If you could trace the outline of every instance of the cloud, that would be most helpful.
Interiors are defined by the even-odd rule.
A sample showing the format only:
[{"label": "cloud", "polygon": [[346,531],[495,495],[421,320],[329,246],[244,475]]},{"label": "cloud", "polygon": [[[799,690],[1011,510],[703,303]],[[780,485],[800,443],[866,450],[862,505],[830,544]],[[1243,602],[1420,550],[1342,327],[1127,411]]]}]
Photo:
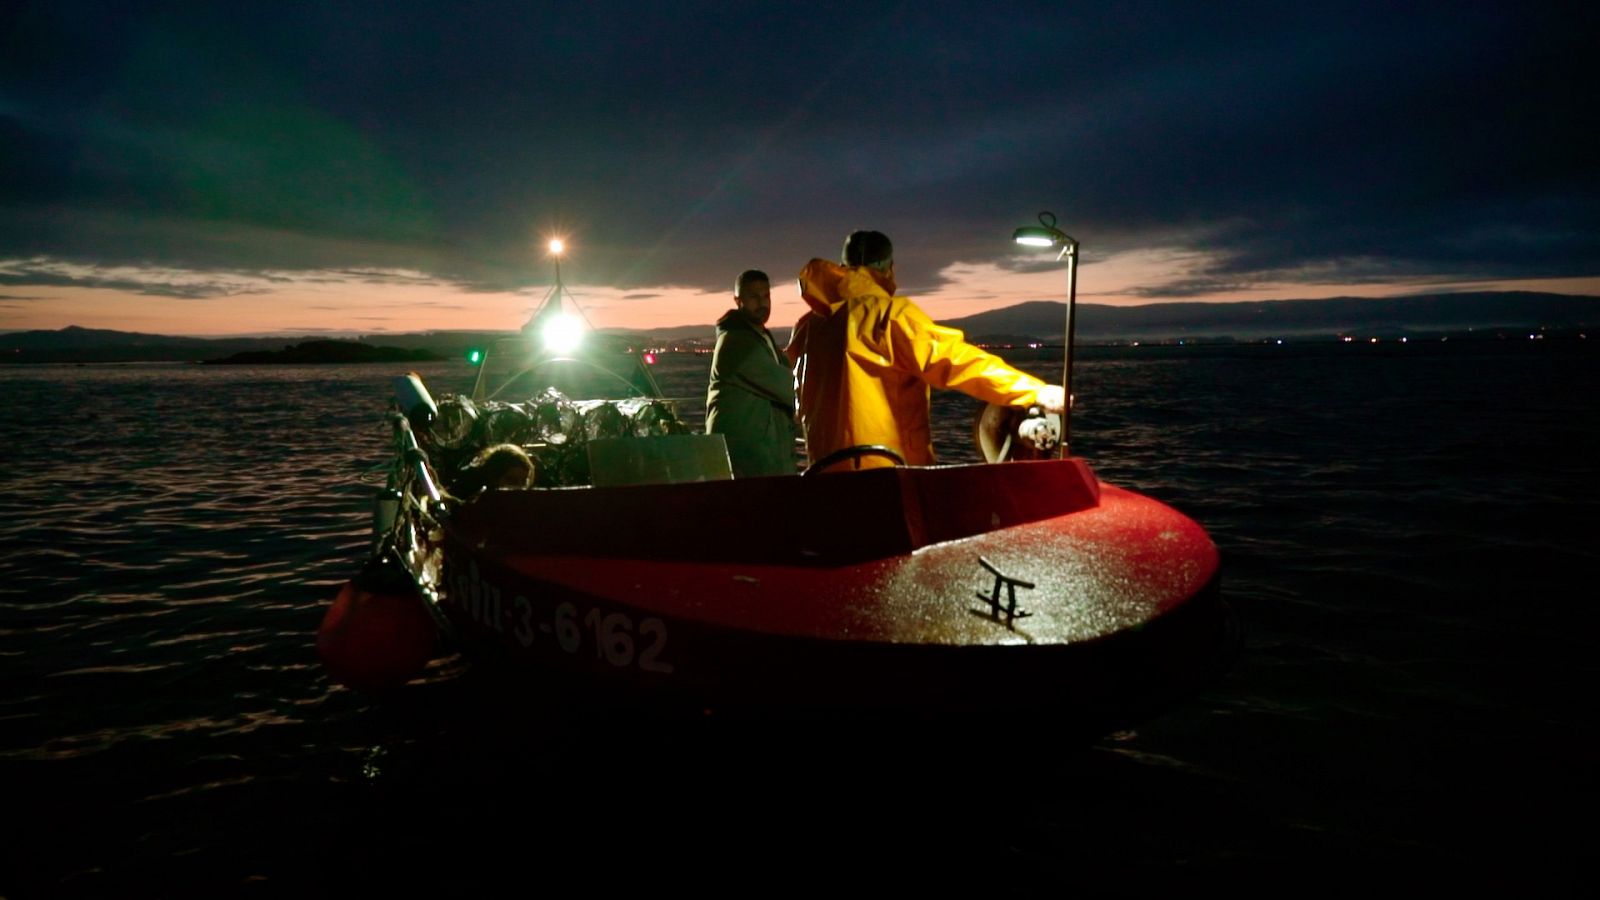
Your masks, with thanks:
[{"label": "cloud", "polygon": [[[963,4],[932,2],[877,7],[781,4],[741,9],[690,1],[603,19],[544,4],[484,3],[473,12],[406,4],[293,6],[253,2],[146,9],[60,1],[19,13],[0,77],[0,259],[49,258],[99,271],[98,276],[32,268],[0,278],[5,285],[93,284],[200,299],[294,282],[443,285],[478,294],[542,291],[554,279],[540,239],[557,231],[573,238],[568,280],[616,289],[607,302],[648,300],[671,285],[724,294],[734,272],[754,266],[785,280],[812,256],[835,257],[845,232],[876,227],[895,238],[904,286],[928,293],[957,283],[953,262],[991,263],[1007,274],[1045,271],[1050,261],[1014,256],[1009,231],[1050,207],[1093,259],[1163,249],[1180,268],[1146,273],[1133,295],[1175,298],[1316,279],[1597,276],[1600,263],[1600,109],[1588,85],[1597,10],[1471,5],[1448,13],[1398,4],[1142,4],[1138,9],[1025,6],[1001,16]],[[127,274],[143,267],[197,274],[163,279]],[[721,50],[752,46],[784,49],[752,58]]]},{"label": "cloud", "polygon": [[138,294],[190,299],[195,299],[267,292],[271,287],[262,277],[200,272],[181,269],[150,267],[89,265],[37,257],[30,259],[0,260],[0,284],[108,289]]}]

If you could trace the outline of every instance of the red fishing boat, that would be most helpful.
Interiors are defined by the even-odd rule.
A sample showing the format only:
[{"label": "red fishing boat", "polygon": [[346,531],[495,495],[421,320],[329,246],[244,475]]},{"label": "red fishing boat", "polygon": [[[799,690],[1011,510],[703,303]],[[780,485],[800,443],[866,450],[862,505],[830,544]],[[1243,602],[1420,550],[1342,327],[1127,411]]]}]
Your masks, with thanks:
[{"label": "red fishing boat", "polygon": [[[721,436],[688,433],[637,352],[533,353],[523,346],[491,354],[471,395],[432,399],[416,375],[397,379],[396,454],[377,519],[373,569],[399,570],[456,649],[499,679],[522,680],[589,698],[699,711],[899,712],[940,716],[1018,715],[1098,734],[1138,720],[1202,686],[1226,665],[1238,644],[1233,617],[1220,592],[1218,550],[1199,524],[1159,501],[1099,481],[1085,460],[1059,454],[1065,423],[996,407],[985,409],[974,430],[986,463],[924,467],[900,466],[733,480]],[[524,448],[537,464],[535,486],[456,499],[442,486],[483,447],[508,441]],[[495,360],[517,360],[502,390],[487,391],[489,365]],[[588,386],[563,390],[547,383],[557,371],[585,375]],[[594,396],[609,383],[621,397]]]}]

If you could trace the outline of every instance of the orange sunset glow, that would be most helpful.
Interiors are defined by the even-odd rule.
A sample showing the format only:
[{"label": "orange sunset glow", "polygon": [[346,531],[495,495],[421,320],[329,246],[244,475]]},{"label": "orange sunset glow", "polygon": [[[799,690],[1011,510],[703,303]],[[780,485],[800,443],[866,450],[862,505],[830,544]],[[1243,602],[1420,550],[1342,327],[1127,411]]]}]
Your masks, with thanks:
[{"label": "orange sunset glow", "polygon": [[[506,331],[520,327],[550,289],[549,283],[512,291],[473,290],[414,271],[380,270],[279,273],[204,273],[165,269],[72,267],[77,278],[117,285],[104,287],[40,285],[0,292],[0,331],[47,330],[70,326],[148,333],[197,336],[403,333],[441,330]],[[580,273],[563,281],[593,327],[640,329],[709,324],[731,304],[731,293],[680,286],[623,289],[584,284]],[[1030,301],[1066,299],[1060,270],[1010,271],[992,263],[955,263],[938,272],[927,290],[902,289],[936,318],[952,319]],[[1195,302],[1397,296],[1426,291],[1527,290],[1600,295],[1600,278],[1437,283],[1424,281],[1375,284],[1262,283],[1243,290],[1183,298]],[[1079,302],[1126,306],[1159,301],[1139,292],[1141,285],[1180,275],[1193,258],[1175,254],[1140,252],[1119,255],[1081,268]],[[774,271],[772,324],[779,328],[796,320],[805,309],[794,286]],[[0,261],[0,273],[18,268],[18,261]]]}]

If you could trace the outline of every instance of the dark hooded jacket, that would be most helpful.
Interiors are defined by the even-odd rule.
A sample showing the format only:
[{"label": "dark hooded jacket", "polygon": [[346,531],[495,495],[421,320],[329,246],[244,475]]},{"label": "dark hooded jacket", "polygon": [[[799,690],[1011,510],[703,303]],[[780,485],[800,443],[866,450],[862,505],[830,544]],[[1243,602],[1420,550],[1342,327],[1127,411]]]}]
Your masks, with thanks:
[{"label": "dark hooded jacket", "polygon": [[717,339],[713,356],[707,400],[706,432],[724,434],[735,477],[793,474],[795,470],[795,399],[793,375],[768,330],[750,320],[741,310],[733,309],[722,316],[716,324]]}]

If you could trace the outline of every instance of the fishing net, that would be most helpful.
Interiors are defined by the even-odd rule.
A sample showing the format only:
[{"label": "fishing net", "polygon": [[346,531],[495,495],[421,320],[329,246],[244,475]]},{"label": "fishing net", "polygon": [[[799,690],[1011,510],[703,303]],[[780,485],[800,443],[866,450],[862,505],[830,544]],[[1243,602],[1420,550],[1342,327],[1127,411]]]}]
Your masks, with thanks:
[{"label": "fishing net", "polygon": [[424,434],[430,457],[448,486],[487,448],[510,443],[523,449],[535,463],[535,487],[553,487],[589,484],[587,442],[593,440],[683,434],[689,433],[689,427],[679,419],[669,400],[639,397],[616,400],[572,400],[554,388],[548,388],[540,395],[522,402],[474,401],[465,396],[447,395],[438,402],[438,414],[430,430]]}]

